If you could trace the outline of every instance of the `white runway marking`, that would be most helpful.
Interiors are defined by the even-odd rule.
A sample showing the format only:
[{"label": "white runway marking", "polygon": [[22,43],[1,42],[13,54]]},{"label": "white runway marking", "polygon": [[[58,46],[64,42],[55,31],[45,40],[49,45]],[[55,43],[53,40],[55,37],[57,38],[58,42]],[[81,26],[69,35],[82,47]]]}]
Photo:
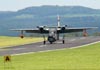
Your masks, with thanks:
[{"label": "white runway marking", "polygon": [[69,40],[71,41],[75,41],[77,39],[71,39],[73,40]]},{"label": "white runway marking", "polygon": [[94,43],[87,44],[80,46],[70,48],[68,49],[73,49],[82,47],[92,45],[100,42],[100,41],[96,41],[98,42],[92,42]]},{"label": "white runway marking", "polygon": [[42,46],[37,46],[40,47],[44,47],[48,45],[40,45]]},{"label": "white runway marking", "polygon": [[[62,48],[63,49],[59,49],[47,50],[43,51],[31,52],[26,53],[14,54],[12,56],[18,55],[31,54],[39,52],[44,52],[55,51],[67,49],[67,48]],[[73,48],[68,48],[69,49],[74,49],[87,46],[94,44],[99,43],[100,41],[96,41],[98,42],[92,42],[94,43],[86,44],[81,46],[71,47]]]}]

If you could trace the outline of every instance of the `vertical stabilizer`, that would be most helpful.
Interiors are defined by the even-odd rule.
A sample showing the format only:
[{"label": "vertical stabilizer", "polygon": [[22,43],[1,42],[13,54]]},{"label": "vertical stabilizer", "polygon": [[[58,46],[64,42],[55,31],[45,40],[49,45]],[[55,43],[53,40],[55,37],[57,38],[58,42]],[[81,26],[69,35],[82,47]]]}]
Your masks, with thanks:
[{"label": "vertical stabilizer", "polygon": [[57,22],[58,20],[57,26],[60,27],[60,17],[61,16],[57,15]]}]

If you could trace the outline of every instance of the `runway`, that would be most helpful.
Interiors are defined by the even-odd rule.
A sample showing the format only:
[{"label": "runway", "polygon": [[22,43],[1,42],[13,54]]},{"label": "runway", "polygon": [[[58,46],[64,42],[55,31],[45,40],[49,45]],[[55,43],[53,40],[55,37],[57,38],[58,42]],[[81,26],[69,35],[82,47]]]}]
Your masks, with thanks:
[{"label": "runway", "polygon": [[47,41],[46,45],[42,45],[44,44],[42,42],[29,44],[25,45],[16,46],[5,48],[0,49],[0,56],[9,55],[19,54],[33,52],[37,52],[51,50],[61,49],[66,48],[70,48],[83,45],[95,42],[100,41],[100,37],[74,37],[72,38],[66,38],[65,40],[65,44],[62,44],[62,41],[56,41],[55,43],[51,44],[50,45]]}]

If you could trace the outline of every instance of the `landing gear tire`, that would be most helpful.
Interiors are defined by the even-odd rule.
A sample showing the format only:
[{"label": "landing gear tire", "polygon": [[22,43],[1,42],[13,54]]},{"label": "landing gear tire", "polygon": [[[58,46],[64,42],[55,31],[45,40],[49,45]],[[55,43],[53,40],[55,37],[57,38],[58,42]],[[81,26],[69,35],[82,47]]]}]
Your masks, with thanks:
[{"label": "landing gear tire", "polygon": [[46,41],[43,41],[43,44],[46,44]]},{"label": "landing gear tire", "polygon": [[63,39],[62,43],[65,44],[65,41]]},{"label": "landing gear tire", "polygon": [[52,44],[52,42],[49,43]]}]

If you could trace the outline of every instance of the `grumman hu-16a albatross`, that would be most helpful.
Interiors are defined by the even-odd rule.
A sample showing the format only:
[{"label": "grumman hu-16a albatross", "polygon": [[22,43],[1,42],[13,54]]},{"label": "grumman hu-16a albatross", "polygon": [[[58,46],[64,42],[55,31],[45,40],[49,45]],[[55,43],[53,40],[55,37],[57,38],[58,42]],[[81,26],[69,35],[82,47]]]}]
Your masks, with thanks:
[{"label": "grumman hu-16a albatross", "polygon": [[83,27],[71,28],[66,26],[68,25],[60,26],[60,18],[58,14],[57,19],[58,21],[57,26],[50,26],[52,27],[45,26],[37,26],[37,28],[35,29],[10,29],[16,31],[20,31],[21,33],[20,37],[23,38],[24,38],[23,32],[25,31],[27,33],[38,33],[43,34],[44,42],[43,40],[43,44],[47,44],[46,43],[45,35],[44,34],[48,34],[47,41],[51,42],[49,43],[51,44],[56,41],[59,40],[59,34],[63,34],[62,41],[63,45],[65,42],[65,34],[64,36],[65,33],[78,32],[82,32],[83,30],[83,36],[87,36],[87,34],[86,30],[90,29],[94,29],[98,27]]}]

